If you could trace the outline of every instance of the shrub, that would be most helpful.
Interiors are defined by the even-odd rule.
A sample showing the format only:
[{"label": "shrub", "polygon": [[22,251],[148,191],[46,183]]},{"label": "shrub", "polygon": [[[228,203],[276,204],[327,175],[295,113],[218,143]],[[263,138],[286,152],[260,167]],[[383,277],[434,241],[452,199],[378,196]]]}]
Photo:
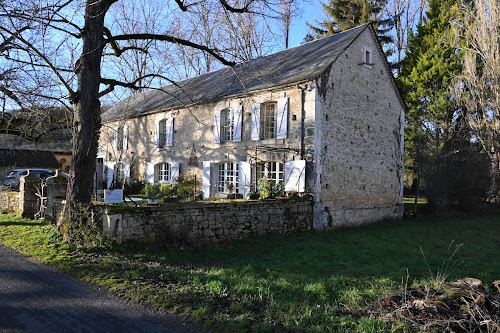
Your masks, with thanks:
[{"label": "shrub", "polygon": [[258,180],[258,188],[261,200],[262,199],[275,198],[275,197],[284,195],[284,185],[280,183],[277,184],[267,179],[262,179]]},{"label": "shrub", "polygon": [[149,199],[158,199],[158,196],[159,198],[161,192],[160,189],[160,185],[151,184],[147,183],[144,187],[144,193],[147,197]]},{"label": "shrub", "polygon": [[191,197],[195,195],[195,181],[193,177],[189,176],[185,176],[181,173],[178,178],[177,191],[177,195],[184,198],[189,197]]},{"label": "shrub", "polygon": [[131,181],[125,182],[124,187],[124,194],[127,195],[135,194],[139,194],[143,193],[144,189],[144,185],[141,181],[135,180],[133,181]]},{"label": "shrub", "polygon": [[174,196],[177,194],[177,186],[170,184],[161,184],[160,187],[160,191],[165,197]]}]

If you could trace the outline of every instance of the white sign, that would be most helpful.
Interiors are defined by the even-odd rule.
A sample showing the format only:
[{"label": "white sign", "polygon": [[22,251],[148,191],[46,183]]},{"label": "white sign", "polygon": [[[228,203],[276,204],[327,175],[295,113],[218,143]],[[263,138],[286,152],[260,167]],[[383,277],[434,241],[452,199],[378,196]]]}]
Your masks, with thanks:
[{"label": "white sign", "polygon": [[123,189],[116,189],[114,190],[104,190],[104,199],[105,203],[118,203],[123,202]]}]

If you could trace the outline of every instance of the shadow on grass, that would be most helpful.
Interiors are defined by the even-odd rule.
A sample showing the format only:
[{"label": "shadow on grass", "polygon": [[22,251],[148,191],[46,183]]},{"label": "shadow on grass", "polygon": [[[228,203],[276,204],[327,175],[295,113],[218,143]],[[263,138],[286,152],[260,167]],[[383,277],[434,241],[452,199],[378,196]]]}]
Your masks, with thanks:
[{"label": "shadow on grass", "polygon": [[14,226],[18,225],[27,226],[35,226],[44,225],[46,224],[42,221],[38,222],[20,221],[21,222],[13,221],[8,221],[4,222],[0,222],[0,226]]}]

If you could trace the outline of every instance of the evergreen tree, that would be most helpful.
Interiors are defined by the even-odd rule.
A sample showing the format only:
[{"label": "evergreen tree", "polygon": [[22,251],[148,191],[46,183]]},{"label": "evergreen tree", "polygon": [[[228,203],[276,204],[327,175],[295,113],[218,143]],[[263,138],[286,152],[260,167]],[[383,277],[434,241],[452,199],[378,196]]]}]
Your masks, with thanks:
[{"label": "evergreen tree", "polygon": [[308,24],[311,31],[304,40],[308,41],[332,35],[355,27],[367,23],[372,23],[378,35],[380,42],[384,45],[392,42],[392,38],[388,34],[393,25],[392,19],[383,17],[384,8],[387,6],[387,0],[330,0],[329,3],[322,3],[323,8],[328,17],[326,21],[321,22],[317,22],[319,26]]},{"label": "evergreen tree", "polygon": [[445,209],[449,204],[450,196],[461,175],[454,167],[460,163],[456,160],[457,152],[456,142],[460,141],[465,145],[470,145],[470,135],[463,117],[464,108],[460,108],[455,101],[450,89],[455,75],[461,71],[462,53],[449,44],[452,33],[450,23],[460,12],[458,8],[459,0],[430,0],[428,10],[423,21],[417,28],[416,34],[410,36],[408,40],[407,51],[398,80],[409,110],[406,116],[407,122],[405,132],[405,158],[407,171],[415,175],[418,183],[418,175],[421,170],[426,187],[428,199],[434,203],[437,209]]}]

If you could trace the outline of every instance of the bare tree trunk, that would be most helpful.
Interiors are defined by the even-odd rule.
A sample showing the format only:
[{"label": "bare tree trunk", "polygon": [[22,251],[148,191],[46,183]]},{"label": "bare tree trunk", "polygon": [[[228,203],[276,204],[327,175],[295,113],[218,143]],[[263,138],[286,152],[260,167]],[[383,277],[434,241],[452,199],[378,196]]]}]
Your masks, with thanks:
[{"label": "bare tree trunk", "polygon": [[72,227],[86,223],[91,216],[82,216],[82,208],[88,213],[91,202],[93,179],[96,167],[95,163],[96,159],[101,121],[100,113],[99,88],[101,75],[100,70],[103,45],[103,35],[104,17],[107,9],[106,2],[99,0],[88,0],[85,13],[85,23],[83,31],[83,51],[76,70],[78,77],[78,89],[74,96],[71,96],[74,110],[73,131],[73,156],[71,165],[67,196],[67,203],[64,222],[66,228],[61,228],[66,239],[72,241]]}]

